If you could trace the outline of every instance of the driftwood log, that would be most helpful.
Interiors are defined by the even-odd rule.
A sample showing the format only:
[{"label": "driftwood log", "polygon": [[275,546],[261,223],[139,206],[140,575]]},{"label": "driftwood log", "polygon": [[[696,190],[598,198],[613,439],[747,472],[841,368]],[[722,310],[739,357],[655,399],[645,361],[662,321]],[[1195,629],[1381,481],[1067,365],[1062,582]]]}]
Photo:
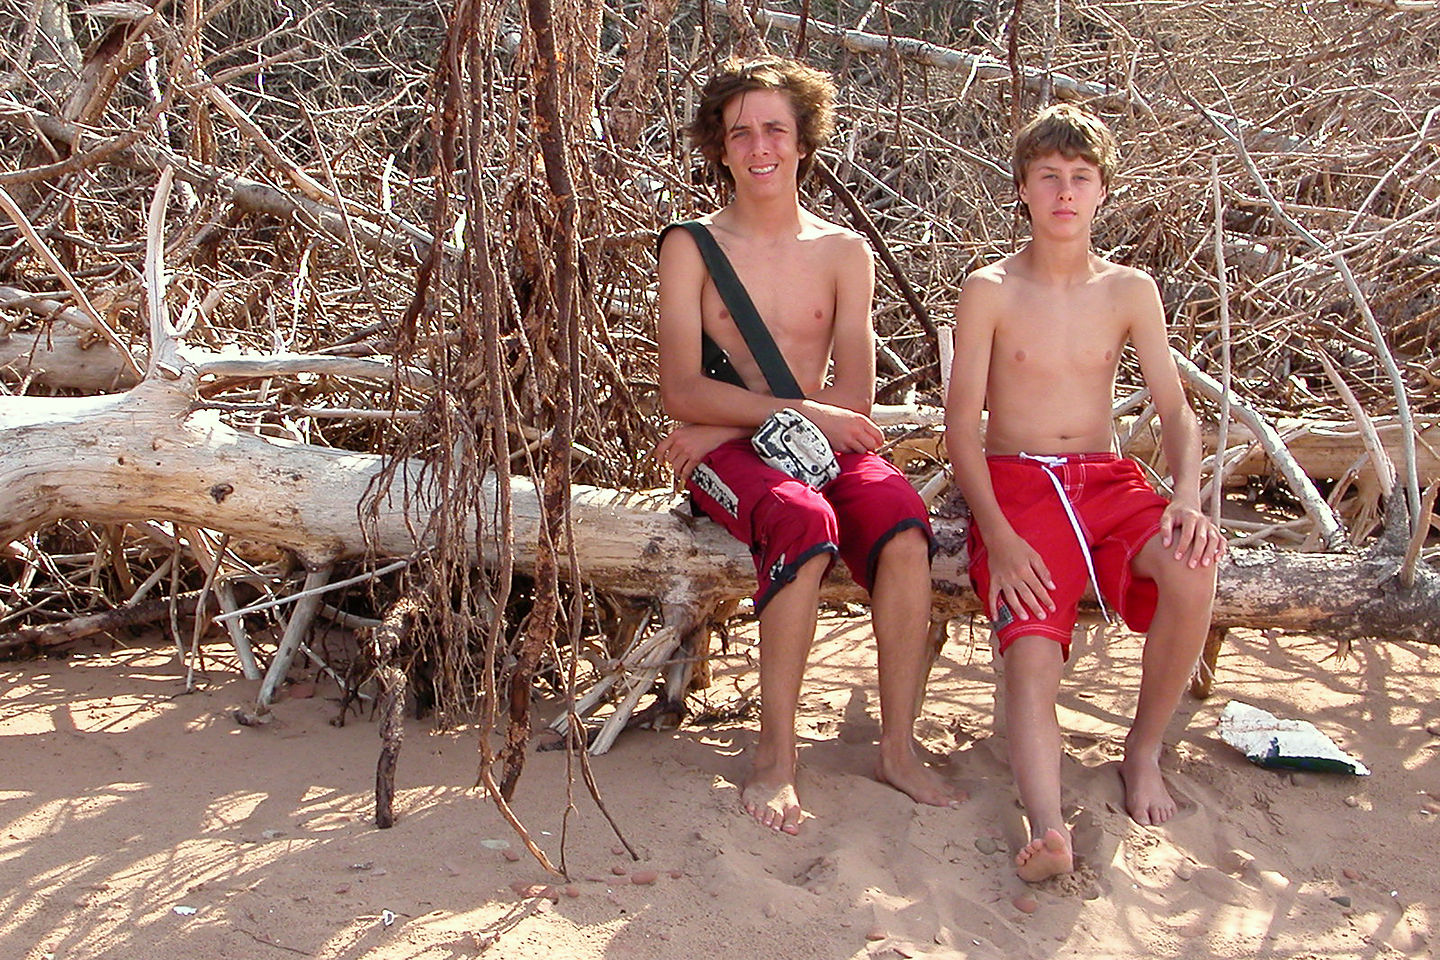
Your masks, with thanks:
[{"label": "driftwood log", "polygon": [[[16,333],[0,336],[0,382],[24,382],[91,393],[131,388],[136,381],[121,355],[108,343],[95,337],[55,328],[45,333]],[[1273,425],[1298,465],[1312,478],[1340,479],[1364,461],[1367,452],[1360,431],[1352,421],[1320,418],[1279,418]],[[893,459],[902,464],[918,456],[943,459],[942,412],[938,407],[898,406],[881,407],[875,418],[880,422],[935,428],[906,441],[894,451]],[[182,355],[209,374],[264,376],[283,372],[280,363],[257,358],[221,357],[186,345]],[[383,362],[358,358],[314,357],[291,362],[296,369],[389,381],[394,372]],[[1229,477],[1266,476],[1273,471],[1251,430],[1242,424],[1231,424],[1226,441],[1231,448],[1249,446],[1250,450],[1228,467]],[[1440,424],[1430,424],[1417,431],[1417,468],[1423,485],[1440,479]],[[1130,439],[1126,452],[1143,460],[1158,455],[1159,435],[1152,422],[1135,431],[1127,417],[1120,423],[1119,432]],[[78,312],[54,302],[27,297],[20,291],[0,285],[0,304],[32,306],[63,321]],[[1392,460],[1399,463],[1401,451],[1401,425],[1393,418],[1375,418],[1376,430]],[[417,386],[428,384],[428,379],[413,371],[408,381]],[[1210,428],[1205,438],[1207,449],[1213,449],[1217,434]]]},{"label": "driftwood log", "polygon": [[[110,524],[159,520],[198,527],[291,550],[311,572],[306,584],[321,586],[333,563],[364,556],[410,557],[423,547],[424,527],[407,521],[401,505],[409,495],[413,520],[432,499],[422,463],[400,472],[413,486],[381,500],[363,529],[360,506],[381,466],[380,457],[263,437],[229,428],[214,411],[193,410],[199,377],[192,368],[174,380],[150,378],[124,394],[82,398],[0,397],[0,542],[10,541],[65,517]],[[715,611],[752,591],[754,573],[746,550],[715,525],[687,517],[669,492],[631,493],[577,485],[571,511],[578,564],[587,583],[608,594],[659,602],[663,627],[639,641],[607,685],[631,709],[661,671],[667,674],[667,696],[683,690],[689,671],[674,664],[676,651],[693,648]],[[1221,567],[1214,625],[1305,631],[1340,639],[1383,638],[1435,643],[1440,636],[1440,579],[1422,563],[1410,588],[1400,586],[1407,536],[1383,538],[1367,553],[1304,553],[1265,549],[1235,549]],[[940,547],[932,570],[936,619],[972,614],[979,606],[966,580],[963,520],[937,519],[934,526]],[[513,483],[516,558],[524,566],[540,533],[536,491],[526,481]],[[838,603],[864,600],[839,570],[825,583],[824,599]],[[484,543],[473,546],[478,562],[490,555]]]}]

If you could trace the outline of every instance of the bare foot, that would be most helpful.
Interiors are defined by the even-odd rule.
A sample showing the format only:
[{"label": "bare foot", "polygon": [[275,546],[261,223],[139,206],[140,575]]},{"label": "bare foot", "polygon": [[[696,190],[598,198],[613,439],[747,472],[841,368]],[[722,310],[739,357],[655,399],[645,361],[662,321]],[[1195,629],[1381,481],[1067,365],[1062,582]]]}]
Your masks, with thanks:
[{"label": "bare foot", "polygon": [[800,805],[794,782],[793,770],[787,771],[777,768],[756,766],[742,787],[741,800],[745,810],[760,824],[775,831],[794,835],[799,833],[800,826],[805,818],[805,813]]},{"label": "bare foot", "polygon": [[1015,857],[1017,872],[1021,879],[1031,883],[1038,882],[1073,870],[1073,857],[1069,836],[1051,827],[1042,837],[1031,840]]},{"label": "bare foot", "polygon": [[1178,806],[1166,787],[1157,761],[1127,755],[1121,764],[1120,773],[1125,789],[1127,811],[1136,822],[1143,825],[1160,825],[1172,819],[1178,811]]},{"label": "bare foot", "polygon": [[965,792],[955,788],[934,770],[922,762],[911,748],[898,757],[889,757],[883,750],[875,768],[875,775],[877,779],[894,787],[904,793],[917,803],[954,808],[959,806],[968,796]]}]

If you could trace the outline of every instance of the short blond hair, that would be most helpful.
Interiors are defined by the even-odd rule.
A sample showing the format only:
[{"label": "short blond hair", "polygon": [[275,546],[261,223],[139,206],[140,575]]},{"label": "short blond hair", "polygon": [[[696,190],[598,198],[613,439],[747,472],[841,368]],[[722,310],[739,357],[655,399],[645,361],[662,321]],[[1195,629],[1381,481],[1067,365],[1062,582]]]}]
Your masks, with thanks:
[{"label": "short blond hair", "polygon": [[1102,185],[1108,190],[1118,167],[1118,146],[1115,136],[1100,119],[1079,107],[1069,104],[1056,104],[1044,109],[1017,134],[1011,160],[1012,175],[1017,189],[1023,182],[1029,166],[1036,159],[1056,152],[1068,160],[1081,158],[1095,165],[1100,172]]}]

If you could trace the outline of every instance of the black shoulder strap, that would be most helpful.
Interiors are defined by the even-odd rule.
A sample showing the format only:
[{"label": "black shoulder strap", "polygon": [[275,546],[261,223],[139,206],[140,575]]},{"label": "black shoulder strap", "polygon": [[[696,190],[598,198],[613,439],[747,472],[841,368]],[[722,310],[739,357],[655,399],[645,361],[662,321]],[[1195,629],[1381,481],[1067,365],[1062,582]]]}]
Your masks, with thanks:
[{"label": "black shoulder strap", "polygon": [[677,226],[685,228],[695,240],[710,275],[752,354],[768,383],[774,396],[785,399],[803,399],[804,395],[748,294],[720,246],[704,225],[696,221],[684,221],[669,225],[660,234],[661,242],[669,230]]}]

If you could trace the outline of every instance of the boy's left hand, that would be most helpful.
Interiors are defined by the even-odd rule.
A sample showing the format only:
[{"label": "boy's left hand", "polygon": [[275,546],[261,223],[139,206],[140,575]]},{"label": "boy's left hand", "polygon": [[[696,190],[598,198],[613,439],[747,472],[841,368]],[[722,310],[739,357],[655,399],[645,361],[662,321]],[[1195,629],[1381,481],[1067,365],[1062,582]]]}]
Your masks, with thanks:
[{"label": "boy's left hand", "polygon": [[1172,501],[1162,515],[1160,522],[1161,543],[1166,549],[1173,549],[1174,559],[1188,563],[1188,567],[1209,566],[1217,562],[1224,551],[1225,541],[1224,535],[1205,513],[1195,506]]}]

